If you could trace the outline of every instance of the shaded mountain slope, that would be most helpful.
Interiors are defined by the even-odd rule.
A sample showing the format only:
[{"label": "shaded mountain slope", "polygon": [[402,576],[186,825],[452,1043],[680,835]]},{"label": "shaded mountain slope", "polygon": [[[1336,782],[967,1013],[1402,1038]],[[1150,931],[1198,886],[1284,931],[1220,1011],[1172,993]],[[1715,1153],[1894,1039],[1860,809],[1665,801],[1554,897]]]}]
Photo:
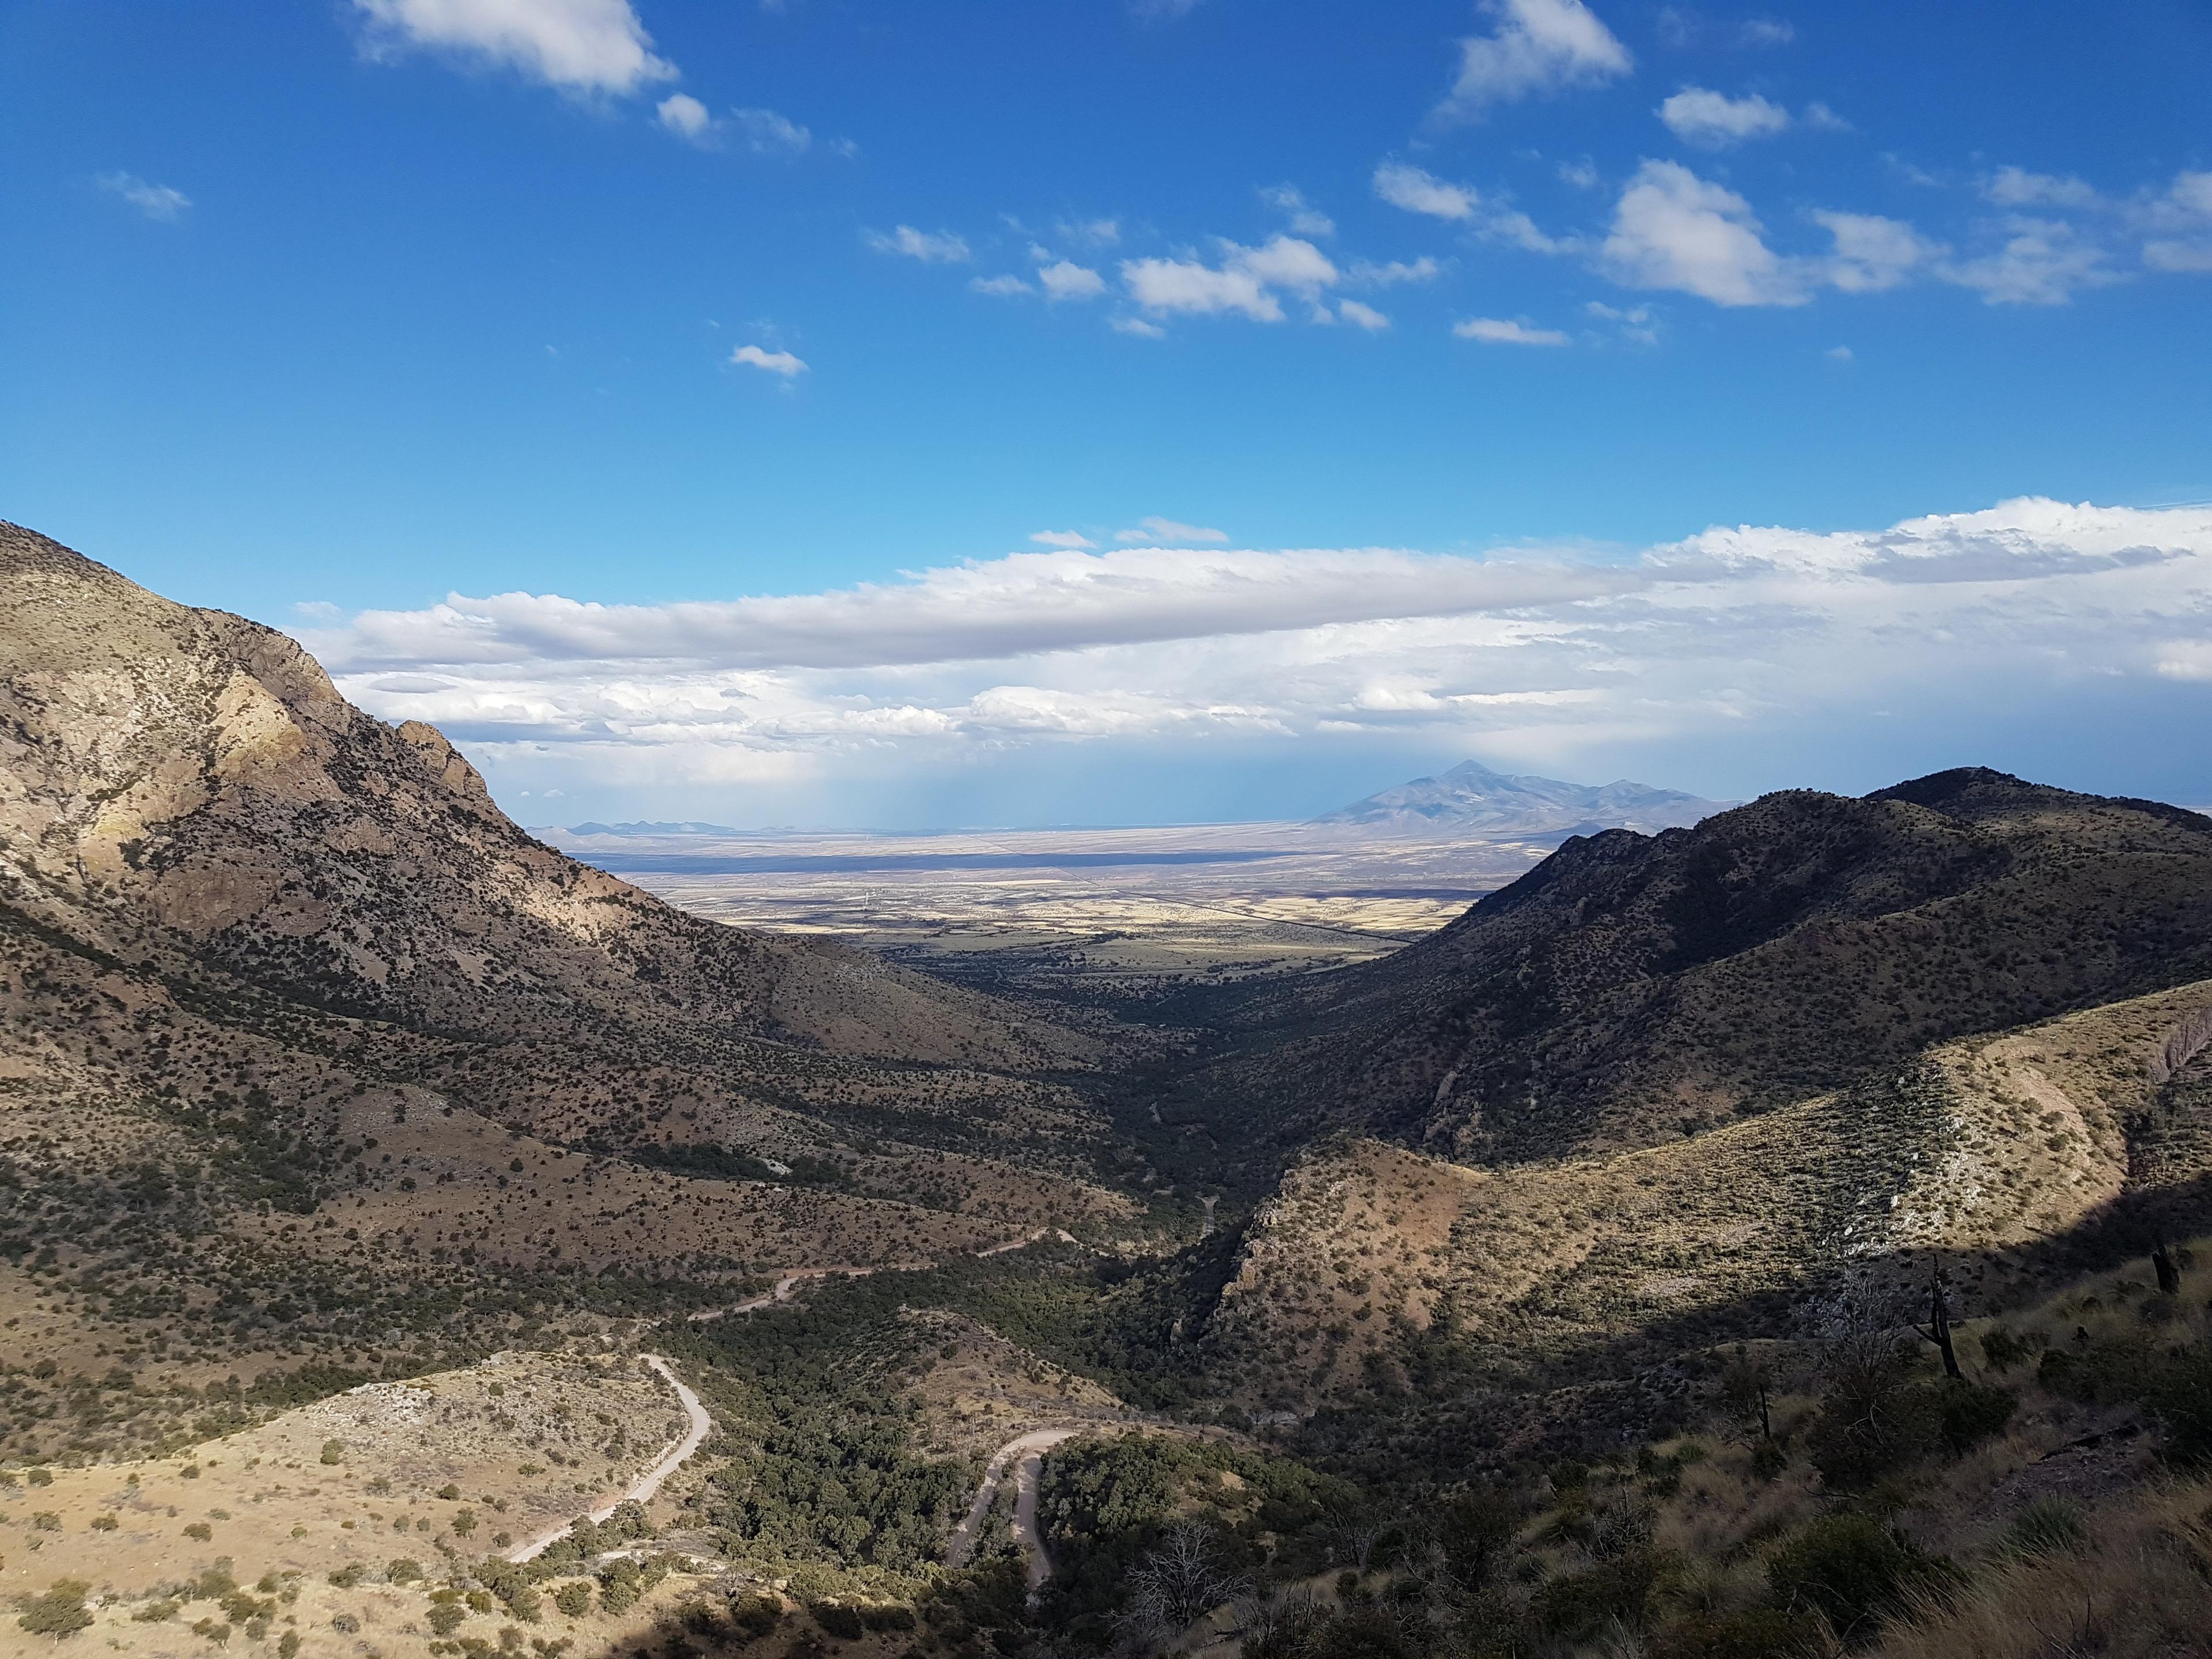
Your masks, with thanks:
[{"label": "shaded mountain slope", "polygon": [[1286,1140],[1330,1125],[1358,1125],[1467,1159],[1492,1161],[1642,1145],[1836,1088],[1942,1041],[2181,983],[2212,973],[2212,820],[2155,804],[2083,796],[1972,769],[1940,775],[1856,800],[1807,791],[1778,793],[1656,838],[1621,830],[1571,841],[1549,860],[1431,938],[1375,963],[1218,999],[1205,1012],[1232,1032],[1232,1051],[1194,1082],[1188,1109]]}]

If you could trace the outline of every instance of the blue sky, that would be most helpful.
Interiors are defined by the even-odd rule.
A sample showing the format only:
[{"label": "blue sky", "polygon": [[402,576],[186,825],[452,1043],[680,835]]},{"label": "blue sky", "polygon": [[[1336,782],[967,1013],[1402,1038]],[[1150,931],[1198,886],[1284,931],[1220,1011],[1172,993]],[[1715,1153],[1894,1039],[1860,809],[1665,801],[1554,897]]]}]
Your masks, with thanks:
[{"label": "blue sky", "polygon": [[[1981,759],[2083,786],[2212,799],[2197,752],[2169,734],[2204,717],[2212,538],[2197,503],[2212,495],[2212,136],[2202,88],[2212,19],[2194,3],[1703,7],[1516,0],[1498,4],[657,4],[654,0],[349,0],[253,9],[15,0],[0,21],[0,179],[16,254],[0,270],[0,509],[180,599],[235,609],[302,634],[368,707],[447,724],[526,821],[637,815],[833,823],[1134,821],[1310,811],[1463,756],[1585,778],[1630,773],[1723,795],[1798,781],[1859,789],[1936,765]],[[1716,563],[1709,526],[1758,527]]]}]

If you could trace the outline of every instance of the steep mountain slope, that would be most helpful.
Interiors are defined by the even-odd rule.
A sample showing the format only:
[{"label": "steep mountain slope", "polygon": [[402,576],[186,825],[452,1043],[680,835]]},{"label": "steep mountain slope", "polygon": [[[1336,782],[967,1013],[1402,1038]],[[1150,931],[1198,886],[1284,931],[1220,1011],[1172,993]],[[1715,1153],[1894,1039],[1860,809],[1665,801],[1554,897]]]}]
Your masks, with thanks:
[{"label": "steep mountain slope", "polygon": [[1692,825],[1731,805],[1623,780],[1596,787],[1540,777],[1503,775],[1470,760],[1436,777],[1420,778],[1369,797],[1311,821],[1319,826],[1352,826],[1385,836],[1560,836],[1624,828],[1646,832]]},{"label": "steep mountain slope", "polygon": [[[428,726],[387,727],[349,705],[292,641],[241,618],[175,605],[42,537],[0,525],[0,1306],[25,1341],[68,1371],[96,1376],[116,1346],[190,1367],[395,1364],[480,1348],[511,1327],[506,1310],[627,1297],[641,1281],[685,1274],[701,1297],[767,1266],[931,1260],[1132,1208],[1086,1177],[1103,1124],[1051,1074],[1088,1060],[1093,1041],[847,948],[755,935],[692,917],[535,842],[497,811],[474,769]],[[15,1424],[25,1451],[54,1449],[76,1425],[31,1413]],[[169,1408],[152,1400],[101,1411],[150,1433]]]},{"label": "steep mountain slope", "polygon": [[1946,773],[1855,800],[1805,791],[1773,794],[1685,830],[1582,837],[1436,935],[1380,962],[1257,992],[1224,994],[1209,1011],[1236,1033],[1233,1051],[1194,1084],[1188,1111],[1287,1140],[1330,1124],[1359,1125],[1476,1162],[1639,1146],[1838,1088],[1942,1041],[2182,983],[2212,973],[2212,820],[2155,804],[2081,796],[1979,770]]},{"label": "steep mountain slope", "polygon": [[1024,1067],[1066,1060],[1073,1039],[988,1003],[836,948],[770,939],[701,921],[537,842],[498,811],[473,768],[428,726],[385,726],[340,699],[320,667],[284,636],[236,617],[180,607],[32,532],[0,525],[0,598],[10,619],[0,705],[0,830],[10,906],[125,959],[180,951],[331,1011],[393,1021],[419,1030],[509,1036],[550,1022],[586,1029],[661,1023],[725,1036],[784,1037],[849,1054]]}]

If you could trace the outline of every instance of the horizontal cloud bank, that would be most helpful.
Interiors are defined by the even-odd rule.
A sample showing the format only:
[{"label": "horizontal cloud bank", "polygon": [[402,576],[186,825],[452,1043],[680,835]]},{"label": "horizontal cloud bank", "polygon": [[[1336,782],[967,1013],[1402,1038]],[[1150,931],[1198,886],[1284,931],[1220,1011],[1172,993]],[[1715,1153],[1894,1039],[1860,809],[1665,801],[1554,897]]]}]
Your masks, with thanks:
[{"label": "horizontal cloud bank", "polygon": [[1632,555],[1432,555],[1384,550],[1265,551],[1154,547],[1021,553],[821,593],[647,606],[603,605],[553,595],[459,596],[422,611],[364,613],[339,626],[300,633],[352,696],[384,717],[429,719],[465,740],[494,773],[514,762],[541,785],[574,774],[605,786],[830,780],[856,789],[884,772],[1048,744],[1275,743],[1421,732],[1493,753],[1559,759],[1577,750],[1924,708],[2002,708],[2073,685],[2212,682],[2212,510],[2105,508],[2029,498],[1862,532],[1717,527]]}]

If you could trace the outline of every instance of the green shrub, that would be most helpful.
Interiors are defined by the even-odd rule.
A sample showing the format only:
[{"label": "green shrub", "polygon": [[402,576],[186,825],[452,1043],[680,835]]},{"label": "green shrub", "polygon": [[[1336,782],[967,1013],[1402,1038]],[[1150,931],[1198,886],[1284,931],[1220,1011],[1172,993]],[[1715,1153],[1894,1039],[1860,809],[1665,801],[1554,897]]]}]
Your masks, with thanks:
[{"label": "green shrub", "polygon": [[386,1582],[396,1584],[402,1584],[419,1580],[423,1575],[419,1561],[407,1558],[398,1558],[389,1562],[386,1569]]},{"label": "green shrub", "polygon": [[344,1450],[344,1443],[338,1439],[330,1439],[324,1443],[320,1450],[319,1462],[324,1465],[337,1465],[342,1462]]},{"label": "green shrub", "polygon": [[119,1528],[119,1519],[114,1513],[104,1513],[94,1516],[89,1523],[91,1529],[98,1531],[114,1531]]},{"label": "green shrub", "polygon": [[464,1621],[466,1615],[464,1608],[457,1604],[447,1603],[431,1607],[428,1614],[428,1622],[433,1632],[441,1637],[450,1636]]},{"label": "green shrub", "polygon": [[2167,1455],[2189,1465],[2212,1462],[2212,1350],[2199,1346],[2173,1357],[2160,1368],[2147,1393],[2145,1403],[2164,1421],[2167,1431]]},{"label": "green shrub", "polygon": [[1753,1446],[1751,1461],[1752,1471],[1755,1478],[1762,1481],[1771,1481],[1779,1476],[1787,1466],[1788,1454],[1780,1441],[1763,1437]]},{"label": "green shrub", "polygon": [[296,1659],[302,1644],[302,1639],[297,1631],[286,1631],[280,1638],[277,1648],[278,1659]]},{"label": "green shrub", "polygon": [[1632,1627],[1641,1625],[1657,1576],[1658,1562],[1650,1551],[1639,1550],[1581,1572],[1563,1575],[1547,1581],[1537,1592],[1533,1602],[1540,1620],[1552,1631],[1578,1641],[1591,1638],[1614,1620]]},{"label": "green shrub", "polygon": [[327,1577],[330,1585],[342,1589],[351,1589],[359,1584],[365,1575],[365,1569],[361,1564],[353,1563],[331,1572]]},{"label": "green shrub", "polygon": [[1939,1390],[1937,1413],[1940,1436],[1945,1447],[1954,1456],[1962,1455],[1978,1443],[2002,1431],[2014,1413],[2018,1401],[2009,1390],[1991,1385],[1978,1384],[1960,1379],[1947,1379]]},{"label": "green shrub", "polygon": [[891,1604],[864,1607],[860,1611],[863,1620],[868,1630],[904,1632],[915,1630],[917,1621],[912,1608],[903,1605]]},{"label": "green shrub", "polygon": [[2024,1555],[2042,1556],[2078,1548],[2087,1541],[2088,1530],[2081,1510],[2072,1503],[2058,1498],[2042,1498],[2025,1507],[2008,1528],[2002,1541],[2005,1547]]},{"label": "green shrub", "polygon": [[1939,1588],[1956,1581],[1956,1570],[1862,1512],[1846,1511],[1824,1517],[1778,1551],[1769,1564],[1768,1575],[1776,1603],[1786,1613],[1821,1612],[1848,1644],[1867,1640],[1881,1616],[1896,1610],[1911,1589]]},{"label": "green shrub", "polygon": [[557,1611],[568,1618],[579,1618],[589,1613],[592,1598],[592,1586],[586,1580],[574,1580],[560,1584],[553,1592],[551,1599]]},{"label": "green shrub", "polygon": [[1650,1659],[1775,1659],[1816,1652],[1817,1620],[1810,1612],[1755,1607],[1720,1613],[1695,1614],[1665,1629],[1647,1644]]},{"label": "green shrub", "polygon": [[67,1636],[92,1625],[94,1617],[84,1603],[90,1586],[82,1581],[63,1579],[56,1581],[44,1595],[25,1600],[17,1622],[21,1628],[34,1635]]},{"label": "green shrub", "polygon": [[1993,1326],[1980,1336],[1979,1342],[1986,1364],[1990,1370],[2002,1372],[2024,1363],[2035,1351],[2039,1342],[2015,1335],[2001,1326]]},{"label": "green shrub", "polygon": [[770,1634],[784,1619],[784,1609],[780,1598],[767,1594],[747,1592],[732,1601],[732,1619],[737,1628],[749,1638],[757,1639]]},{"label": "green shrub", "polygon": [[212,1528],[204,1522],[187,1523],[182,1529],[184,1536],[203,1542],[212,1541]]},{"label": "green shrub", "polygon": [[131,1617],[134,1622],[159,1623],[172,1619],[179,1609],[179,1603],[173,1600],[157,1600],[143,1606],[132,1613]]},{"label": "green shrub", "polygon": [[847,1640],[858,1639],[866,1633],[866,1626],[859,1609],[836,1602],[822,1601],[813,1604],[809,1609],[815,1620],[828,1635]]}]

